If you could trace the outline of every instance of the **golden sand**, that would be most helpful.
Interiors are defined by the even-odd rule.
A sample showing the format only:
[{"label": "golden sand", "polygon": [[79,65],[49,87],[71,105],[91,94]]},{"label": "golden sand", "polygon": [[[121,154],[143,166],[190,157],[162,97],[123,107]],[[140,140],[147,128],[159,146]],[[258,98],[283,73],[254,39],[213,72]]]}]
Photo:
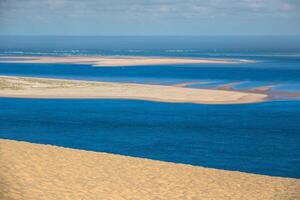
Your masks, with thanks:
[{"label": "golden sand", "polygon": [[163,162],[104,153],[91,152],[46,145],[42,145],[6,140],[0,140],[0,199],[8,200],[111,200],[206,200],[300,200],[300,180],[296,179],[275,177],[212,169],[187,165]]},{"label": "golden sand", "polygon": [[249,60],[237,60],[215,59],[204,59],[188,58],[154,57],[130,56],[75,56],[53,57],[44,57],[40,56],[36,57],[30,56],[6,56],[0,58],[11,59],[19,59],[17,60],[0,60],[0,62],[19,63],[58,63],[81,64],[90,64],[94,66],[104,66],[108,67],[119,66],[126,66],[149,65],[156,65],[177,64],[235,64],[239,63],[252,62]]},{"label": "golden sand", "polygon": [[19,77],[4,76],[0,76],[0,97],[34,98],[87,98],[110,99],[108,98],[117,99],[134,99],[155,101],[168,102],[186,102],[191,103],[216,104],[252,103],[264,101],[268,96],[264,94],[260,94],[234,91],[227,91],[206,89],[184,88],[173,86],[154,85],[146,84],[123,83],[109,82],[101,82],[83,81],[67,80]]}]

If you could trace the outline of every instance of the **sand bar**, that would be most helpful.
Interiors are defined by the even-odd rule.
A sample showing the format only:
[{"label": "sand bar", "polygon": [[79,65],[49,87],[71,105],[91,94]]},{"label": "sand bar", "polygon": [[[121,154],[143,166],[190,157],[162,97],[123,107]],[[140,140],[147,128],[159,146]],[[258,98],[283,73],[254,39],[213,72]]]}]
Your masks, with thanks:
[{"label": "sand bar", "polygon": [[54,79],[32,78],[5,76],[0,76],[0,96],[3,97],[30,98],[79,98],[112,99],[133,99],[166,102],[182,102],[208,104],[224,104],[247,103],[251,103],[265,101],[268,97],[268,95],[235,91],[227,91],[208,89],[184,88],[172,86],[127,83],[105,82],[81,81]]},{"label": "sand bar", "polygon": [[241,84],[243,82],[231,82],[233,83],[229,83],[217,86],[216,88],[218,89],[225,90],[233,90],[235,86],[237,86]]},{"label": "sand bar", "polygon": [[185,87],[198,84],[206,84],[210,82],[204,82],[194,81],[192,82],[184,82],[175,84],[172,86],[179,87]]},{"label": "sand bar", "polygon": [[4,56],[6,57],[1,57],[3,60],[0,59],[0,62],[13,63],[56,63],[79,64],[90,64],[94,66],[102,67],[125,66],[152,65],[180,64],[235,64],[249,62],[254,62],[249,60],[215,59],[205,59],[189,58],[167,57],[153,57],[131,56],[73,56],[53,57],[35,56],[37,57],[31,56]]},{"label": "sand bar", "polygon": [[273,87],[277,86],[275,85],[270,85],[268,86],[262,86],[256,87],[250,90],[251,91],[258,93],[264,93],[272,91]]},{"label": "sand bar", "polygon": [[15,200],[27,199],[34,200],[55,200],[59,199],[70,200],[78,199],[83,200],[152,200],[156,199],[167,200],[242,200],[295,200],[300,198],[300,179],[283,178],[228,171],[150,160],[110,154],[85,151],[46,145],[41,145],[0,139],[0,199]]}]

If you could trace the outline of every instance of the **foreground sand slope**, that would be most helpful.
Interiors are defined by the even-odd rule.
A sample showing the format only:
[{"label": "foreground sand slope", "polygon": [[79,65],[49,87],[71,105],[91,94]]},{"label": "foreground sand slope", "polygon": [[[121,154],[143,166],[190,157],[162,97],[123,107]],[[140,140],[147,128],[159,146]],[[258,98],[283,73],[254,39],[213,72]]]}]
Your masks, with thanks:
[{"label": "foreground sand slope", "polygon": [[[236,64],[238,63],[253,62],[249,60],[237,60],[215,59],[207,59],[187,58],[165,57],[153,57],[131,56],[71,56],[55,57],[35,56],[37,57],[31,56],[6,56],[1,58],[5,58],[2,60],[0,62],[21,63],[55,63],[78,64],[90,64],[94,66],[102,67],[125,66],[152,65],[180,64],[205,64],[203,63],[210,64]],[[3,60],[5,59],[17,59],[18,60]]]},{"label": "foreground sand slope", "polygon": [[41,98],[107,98],[130,99],[135,99],[168,102],[186,102],[193,103],[216,104],[245,103],[261,102],[265,100],[268,96],[264,94],[229,91],[202,89],[182,88],[174,86],[153,85],[145,84],[122,83],[106,82],[77,81],[53,79],[32,78],[18,77],[0,76],[0,96],[5,97]]},{"label": "foreground sand slope", "polygon": [[253,200],[295,200],[300,199],[300,179],[294,179],[273,177],[198,167],[191,166],[116,155],[63,148],[59,147],[6,140],[0,140],[0,199],[15,200],[59,200],[104,200],[108,199],[115,200],[155,200],[159,199],[168,200],[179,199],[200,200]]}]

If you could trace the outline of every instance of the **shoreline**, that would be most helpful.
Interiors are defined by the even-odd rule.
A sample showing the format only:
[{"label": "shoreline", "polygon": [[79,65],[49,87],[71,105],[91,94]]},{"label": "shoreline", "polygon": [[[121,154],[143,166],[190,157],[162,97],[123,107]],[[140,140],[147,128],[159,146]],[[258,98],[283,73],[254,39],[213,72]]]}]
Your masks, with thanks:
[{"label": "shoreline", "polygon": [[207,104],[230,104],[253,103],[266,101],[269,97],[268,95],[259,93],[234,91],[223,90],[187,88],[172,86],[129,83],[107,82],[85,81],[60,79],[38,78],[7,76],[0,76],[0,97],[25,98],[35,98],[74,99],[126,99],[145,100],[163,102],[190,103]]},{"label": "shoreline", "polygon": [[0,197],[7,199],[28,199],[37,200],[43,197],[43,199],[81,199],[94,200],[111,198],[114,199],[141,199],[148,200],[157,198],[164,199],[210,199],[214,200],[225,199],[260,199],[297,199],[300,195],[300,191],[296,188],[300,188],[300,179],[276,177],[246,173],[235,171],[230,171],[153,160],[106,153],[73,149],[49,145],[39,144],[12,140],[0,139],[0,173]]},{"label": "shoreline", "polygon": [[[53,63],[70,64],[89,64],[96,67],[109,67],[132,66],[143,66],[152,65],[185,64],[238,64],[245,63],[254,62],[256,61],[241,59],[206,59],[198,58],[176,57],[167,57],[129,56],[65,56],[57,57],[59,56],[54,57],[48,56],[0,56],[0,64],[1,63],[40,63],[49,64]],[[1,60],[2,59],[7,59],[9,60]]]}]

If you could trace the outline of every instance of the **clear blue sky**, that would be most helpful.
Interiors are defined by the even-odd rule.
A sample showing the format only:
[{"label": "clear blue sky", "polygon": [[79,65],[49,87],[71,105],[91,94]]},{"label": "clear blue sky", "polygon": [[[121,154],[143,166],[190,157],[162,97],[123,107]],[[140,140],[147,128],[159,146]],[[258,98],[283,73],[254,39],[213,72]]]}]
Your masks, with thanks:
[{"label": "clear blue sky", "polygon": [[0,35],[300,35],[300,0],[0,0]]}]

